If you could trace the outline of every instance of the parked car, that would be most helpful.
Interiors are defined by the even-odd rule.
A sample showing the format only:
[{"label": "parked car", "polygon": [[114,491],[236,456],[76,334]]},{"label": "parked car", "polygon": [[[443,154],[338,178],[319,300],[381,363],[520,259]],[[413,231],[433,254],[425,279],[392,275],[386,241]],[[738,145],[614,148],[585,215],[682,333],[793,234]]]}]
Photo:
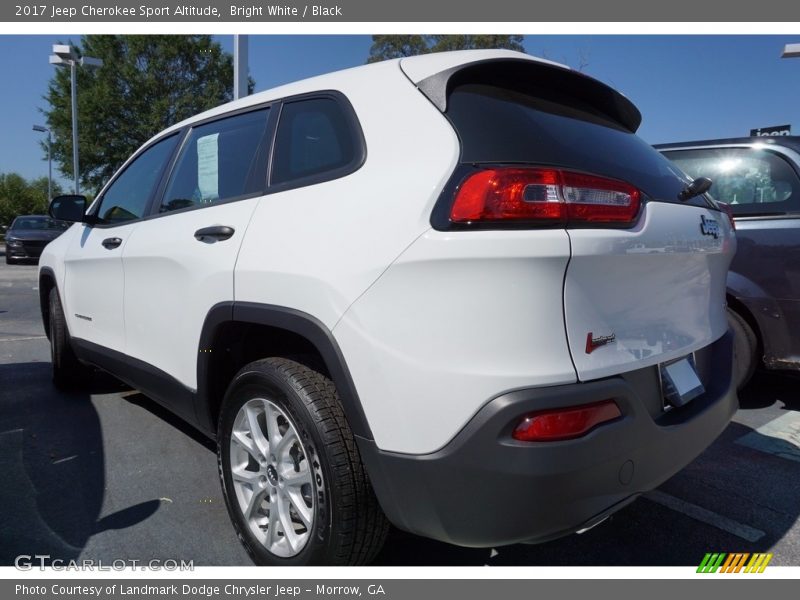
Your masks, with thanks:
[{"label": "parked car", "polygon": [[666,144],[655,146],[692,177],[706,176],[712,179],[711,195],[731,206],[737,230],[738,246],[727,280],[727,300],[731,326],[736,333],[735,353],[738,386],[745,385],[758,365],[771,369],[800,369],[800,136],[779,136],[707,140]]},{"label": "parked car", "polygon": [[60,386],[81,382],[81,363],[97,365],[138,388],[216,439],[222,487],[234,526],[254,560],[270,565],[367,563],[382,546],[388,521],[407,531],[463,546],[481,547],[551,539],[591,527],[687,465],[725,428],[738,404],[731,374],[732,344],[724,312],[725,276],[736,242],[728,217],[672,164],[634,134],[642,118],[633,104],[609,86],[563,66],[510,51],[466,51],[398,59],[313,78],[247,97],[175,125],[148,141],[114,176],[87,210],[80,196],[55,199],[52,214],[79,223],[43,253],[40,280],[42,315],[52,348],[54,381]]},{"label": "parked car", "polygon": [[5,244],[6,248],[5,259],[7,264],[22,261],[28,261],[38,259],[47,244],[58,237],[68,228],[69,224],[62,221],[57,221],[46,215],[26,215],[16,217],[5,233]]}]

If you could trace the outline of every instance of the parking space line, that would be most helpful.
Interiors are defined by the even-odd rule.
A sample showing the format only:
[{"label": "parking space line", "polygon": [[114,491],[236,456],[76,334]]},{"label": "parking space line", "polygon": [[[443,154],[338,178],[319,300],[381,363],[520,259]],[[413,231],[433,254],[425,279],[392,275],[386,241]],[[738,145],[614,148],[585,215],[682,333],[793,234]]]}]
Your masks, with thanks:
[{"label": "parking space line", "polygon": [[735,443],[743,446],[790,460],[800,462],[800,412],[791,411],[740,437]]},{"label": "parking space line", "polygon": [[43,334],[38,336],[25,337],[13,338],[0,338],[0,343],[7,342],[13,342],[33,340],[47,338]]},{"label": "parking space line", "polygon": [[644,495],[645,498],[665,507],[685,515],[696,520],[713,526],[750,542],[755,542],[765,536],[765,532],[733,520],[702,507],[680,499],[658,490],[654,490]]}]

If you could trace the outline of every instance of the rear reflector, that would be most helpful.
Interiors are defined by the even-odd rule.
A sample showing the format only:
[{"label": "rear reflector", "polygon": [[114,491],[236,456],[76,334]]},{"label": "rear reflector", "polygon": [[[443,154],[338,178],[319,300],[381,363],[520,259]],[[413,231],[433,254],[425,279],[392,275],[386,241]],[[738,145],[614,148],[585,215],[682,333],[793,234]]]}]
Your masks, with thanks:
[{"label": "rear reflector", "polygon": [[628,225],[633,223],[638,215],[640,204],[640,191],[627,183],[602,177],[554,169],[508,167],[482,170],[469,176],[460,186],[450,212],[450,221],[458,223],[487,222],[528,222],[546,224],[595,223],[599,224]]},{"label": "rear reflector", "polygon": [[529,442],[539,442],[571,439],[583,436],[602,423],[612,421],[621,417],[621,413],[616,403],[612,399],[596,403],[582,406],[550,410],[528,414],[518,423],[512,434],[514,440]]}]

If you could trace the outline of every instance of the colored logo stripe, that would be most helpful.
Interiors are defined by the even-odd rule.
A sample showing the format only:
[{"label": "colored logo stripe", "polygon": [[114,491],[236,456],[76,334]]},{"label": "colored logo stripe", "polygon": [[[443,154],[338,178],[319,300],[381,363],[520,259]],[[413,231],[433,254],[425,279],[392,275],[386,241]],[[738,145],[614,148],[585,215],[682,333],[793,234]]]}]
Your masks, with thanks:
[{"label": "colored logo stripe", "polygon": [[746,573],[763,573],[773,556],[773,554],[754,554],[744,571]]},{"label": "colored logo stripe", "polygon": [[727,555],[724,553],[708,553],[704,556],[703,560],[697,570],[698,573],[715,573]]},{"label": "colored logo stripe", "polygon": [[745,573],[763,573],[773,556],[771,553],[756,553],[752,554],[748,553],[706,553],[702,561],[697,569],[698,573],[734,573],[744,572]]}]

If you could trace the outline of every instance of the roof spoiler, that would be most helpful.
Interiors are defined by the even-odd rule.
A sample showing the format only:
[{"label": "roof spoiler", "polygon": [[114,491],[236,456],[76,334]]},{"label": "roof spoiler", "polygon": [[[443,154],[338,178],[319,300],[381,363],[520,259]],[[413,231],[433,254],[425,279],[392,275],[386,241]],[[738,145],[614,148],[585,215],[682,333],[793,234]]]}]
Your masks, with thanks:
[{"label": "roof spoiler", "polygon": [[586,110],[604,117],[632,132],[637,130],[641,122],[641,114],[634,104],[623,95],[607,85],[593,78],[557,64],[528,59],[504,58],[491,58],[459,65],[439,72],[417,82],[418,89],[442,112],[446,112],[449,94],[454,87],[468,83],[482,83],[501,86],[521,91],[529,91],[536,96],[557,101],[566,97],[573,103],[578,103]]}]

